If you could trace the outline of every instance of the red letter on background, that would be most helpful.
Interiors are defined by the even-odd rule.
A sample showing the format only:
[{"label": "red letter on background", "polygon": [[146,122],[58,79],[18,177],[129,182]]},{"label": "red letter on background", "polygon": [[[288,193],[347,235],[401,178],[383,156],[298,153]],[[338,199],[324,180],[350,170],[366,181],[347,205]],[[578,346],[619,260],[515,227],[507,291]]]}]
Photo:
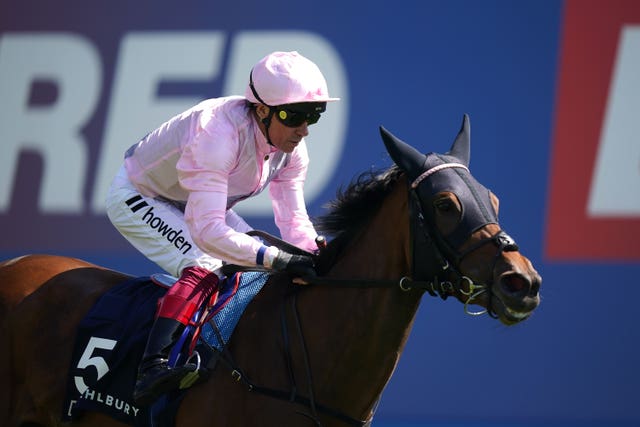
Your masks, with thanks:
[{"label": "red letter on background", "polygon": [[[595,0],[567,0],[565,4],[559,75],[556,103],[556,111],[551,163],[545,252],[548,259],[568,261],[585,260],[640,261],[640,214],[613,216],[591,216],[588,211],[589,199],[604,121],[617,51],[623,26],[640,25],[640,2],[633,0],[615,0],[606,2]],[[626,197],[637,197],[640,188],[628,188],[631,183],[619,182],[617,186],[628,187],[620,193]],[[640,144],[640,123],[634,123],[639,132],[634,144]],[[636,173],[640,174],[640,159],[635,159]],[[630,153],[618,153],[623,157]],[[640,75],[636,81],[640,86]]]}]

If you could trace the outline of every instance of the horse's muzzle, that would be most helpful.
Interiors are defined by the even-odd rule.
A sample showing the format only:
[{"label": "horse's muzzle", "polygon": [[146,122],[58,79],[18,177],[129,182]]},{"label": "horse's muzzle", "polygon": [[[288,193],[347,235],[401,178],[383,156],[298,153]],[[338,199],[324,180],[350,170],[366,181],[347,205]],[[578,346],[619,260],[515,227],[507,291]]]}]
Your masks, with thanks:
[{"label": "horse's muzzle", "polygon": [[538,273],[532,269],[526,272],[515,269],[502,273],[494,283],[494,288],[492,291],[494,298],[491,299],[492,310],[502,322],[508,325],[517,323],[528,318],[540,302],[540,297],[539,292],[542,279]]}]

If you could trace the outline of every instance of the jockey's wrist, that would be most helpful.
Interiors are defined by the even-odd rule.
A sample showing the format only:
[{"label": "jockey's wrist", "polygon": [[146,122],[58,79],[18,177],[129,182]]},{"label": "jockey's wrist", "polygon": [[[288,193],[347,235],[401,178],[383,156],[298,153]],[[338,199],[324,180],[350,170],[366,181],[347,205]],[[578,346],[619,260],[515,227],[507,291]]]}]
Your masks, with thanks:
[{"label": "jockey's wrist", "polygon": [[263,266],[267,268],[272,268],[273,260],[278,256],[279,252],[278,248],[274,246],[262,246],[258,252],[256,259],[256,263]]}]

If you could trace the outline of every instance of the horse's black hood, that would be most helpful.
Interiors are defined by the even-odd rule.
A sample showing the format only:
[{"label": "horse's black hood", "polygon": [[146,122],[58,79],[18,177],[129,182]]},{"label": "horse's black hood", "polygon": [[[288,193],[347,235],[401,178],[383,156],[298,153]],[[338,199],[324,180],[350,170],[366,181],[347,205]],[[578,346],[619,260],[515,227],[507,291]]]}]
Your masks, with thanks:
[{"label": "horse's black hood", "polygon": [[485,225],[492,223],[498,223],[498,216],[491,202],[490,191],[477,181],[470,173],[468,169],[470,158],[470,123],[469,116],[464,114],[461,127],[449,151],[443,155],[434,153],[424,154],[399,139],[381,126],[380,130],[383,141],[392,159],[408,176],[410,184],[415,183],[412,187],[416,191],[426,218],[433,227],[434,221],[432,207],[426,204],[437,194],[441,192],[450,192],[456,195],[462,206],[462,216],[458,227],[449,236],[444,236],[451,247],[456,249],[475,231]]}]

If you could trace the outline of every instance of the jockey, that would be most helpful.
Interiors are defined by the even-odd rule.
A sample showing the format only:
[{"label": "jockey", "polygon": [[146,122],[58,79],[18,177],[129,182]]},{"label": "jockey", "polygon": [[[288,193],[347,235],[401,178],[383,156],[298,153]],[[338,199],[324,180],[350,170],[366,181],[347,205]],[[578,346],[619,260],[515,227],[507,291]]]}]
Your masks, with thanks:
[{"label": "jockey", "polygon": [[112,223],[131,244],[166,271],[179,279],[161,300],[140,366],[133,399],[140,405],[148,405],[169,390],[177,388],[181,380],[196,368],[193,364],[172,368],[167,365],[168,355],[195,311],[217,288],[221,266],[226,263],[248,266],[258,265],[300,276],[313,272],[312,258],[287,253],[273,246],[267,246],[244,233],[252,229],[232,208],[242,200],[256,195],[268,186],[276,223],[284,240],[308,251],[316,250],[316,232],[308,216],[303,195],[303,188],[309,161],[305,140],[310,126],[318,121],[328,102],[339,100],[329,96],[325,79],[315,63],[296,52],[273,52],[259,61],[250,72],[245,95],[208,99],[171,118],[126,151],[124,163],[111,185],[106,202],[108,215]]}]

